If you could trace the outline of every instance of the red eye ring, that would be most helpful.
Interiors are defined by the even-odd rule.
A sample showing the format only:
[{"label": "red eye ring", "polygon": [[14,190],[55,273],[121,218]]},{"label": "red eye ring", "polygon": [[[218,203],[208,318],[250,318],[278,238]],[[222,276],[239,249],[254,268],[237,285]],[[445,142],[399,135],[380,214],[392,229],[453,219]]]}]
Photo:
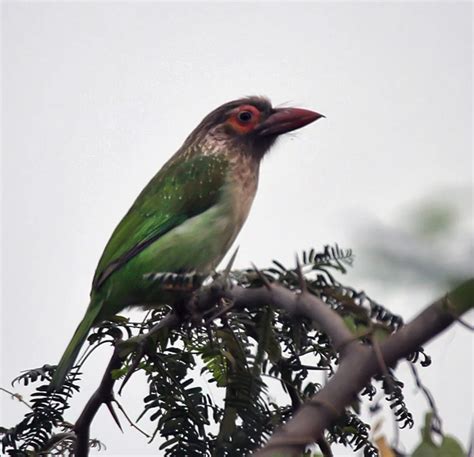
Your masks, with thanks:
[{"label": "red eye ring", "polygon": [[252,120],[253,116],[253,114],[251,111],[245,110],[238,113],[238,120],[244,123],[246,123]]},{"label": "red eye ring", "polygon": [[259,109],[252,105],[246,104],[247,105],[242,105],[235,109],[229,119],[228,123],[233,129],[235,131],[240,134],[246,134],[252,131],[259,122],[261,115]]},{"label": "red eye ring", "polygon": [[259,121],[259,119],[261,114],[259,110],[255,106],[251,105],[241,105],[238,109],[235,115],[236,121],[241,125],[246,127]]}]

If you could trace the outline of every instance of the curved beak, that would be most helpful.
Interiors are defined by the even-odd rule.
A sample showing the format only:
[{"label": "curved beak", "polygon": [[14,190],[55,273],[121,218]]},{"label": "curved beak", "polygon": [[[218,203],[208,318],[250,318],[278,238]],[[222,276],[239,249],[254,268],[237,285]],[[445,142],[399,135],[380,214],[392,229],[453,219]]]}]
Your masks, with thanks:
[{"label": "curved beak", "polygon": [[257,131],[259,136],[279,135],[285,133],[298,129],[315,121],[325,116],[316,112],[299,108],[280,108],[275,110],[263,123],[258,126]]}]

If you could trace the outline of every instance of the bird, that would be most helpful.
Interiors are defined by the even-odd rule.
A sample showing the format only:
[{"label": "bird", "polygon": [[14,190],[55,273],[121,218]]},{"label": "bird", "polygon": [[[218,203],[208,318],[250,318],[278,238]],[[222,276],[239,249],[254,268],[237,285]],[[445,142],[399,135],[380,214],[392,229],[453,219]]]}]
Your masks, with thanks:
[{"label": "bird", "polygon": [[89,305],[52,376],[51,386],[55,391],[61,387],[92,327],[130,307],[154,308],[178,299],[179,293],[165,290],[162,283],[146,279],[152,273],[196,274],[203,278],[216,268],[233,243],[247,218],[257,190],[261,161],[280,135],[300,128],[324,116],[314,111],[291,107],[274,108],[267,97],[250,96],[225,103],[208,114],[189,135],[181,146],[144,188],[112,234],[101,256],[93,278]]}]

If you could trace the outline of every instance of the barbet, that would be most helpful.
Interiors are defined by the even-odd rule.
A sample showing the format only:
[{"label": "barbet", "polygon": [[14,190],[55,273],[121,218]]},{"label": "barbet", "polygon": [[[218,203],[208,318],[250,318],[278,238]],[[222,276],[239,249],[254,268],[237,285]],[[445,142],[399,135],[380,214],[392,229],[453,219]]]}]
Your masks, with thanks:
[{"label": "barbet", "polygon": [[315,112],[297,108],[273,108],[267,99],[260,97],[249,97],[224,104],[207,115],[177,151],[145,187],[113,233],[100,259],[93,280],[90,303],[84,316],[65,351],[53,376],[52,387],[59,388],[63,383],[66,375],[73,365],[91,327],[131,306],[153,307],[173,301],[172,292],[163,290],[163,284],[149,279],[149,273],[193,273],[205,277],[218,265],[232,244],[246,219],[257,189],[260,161],[279,135],[300,128],[323,116]]}]

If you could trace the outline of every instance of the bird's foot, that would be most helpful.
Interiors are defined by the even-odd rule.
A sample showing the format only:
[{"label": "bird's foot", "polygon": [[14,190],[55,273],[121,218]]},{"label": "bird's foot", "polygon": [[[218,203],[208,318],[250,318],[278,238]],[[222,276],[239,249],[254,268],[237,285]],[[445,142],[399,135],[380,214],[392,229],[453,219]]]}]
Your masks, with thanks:
[{"label": "bird's foot", "polygon": [[191,292],[200,286],[205,278],[206,277],[195,272],[184,273],[164,272],[160,272],[156,273],[151,273],[144,275],[145,279],[155,282],[160,285],[161,288],[166,291],[187,292]]},{"label": "bird's foot", "polygon": [[193,298],[188,304],[192,321],[196,324],[204,322],[204,325],[209,326],[216,318],[222,318],[234,305],[228,296],[228,292],[232,287],[232,282],[227,274],[215,274],[212,283],[202,288],[196,292]]}]

